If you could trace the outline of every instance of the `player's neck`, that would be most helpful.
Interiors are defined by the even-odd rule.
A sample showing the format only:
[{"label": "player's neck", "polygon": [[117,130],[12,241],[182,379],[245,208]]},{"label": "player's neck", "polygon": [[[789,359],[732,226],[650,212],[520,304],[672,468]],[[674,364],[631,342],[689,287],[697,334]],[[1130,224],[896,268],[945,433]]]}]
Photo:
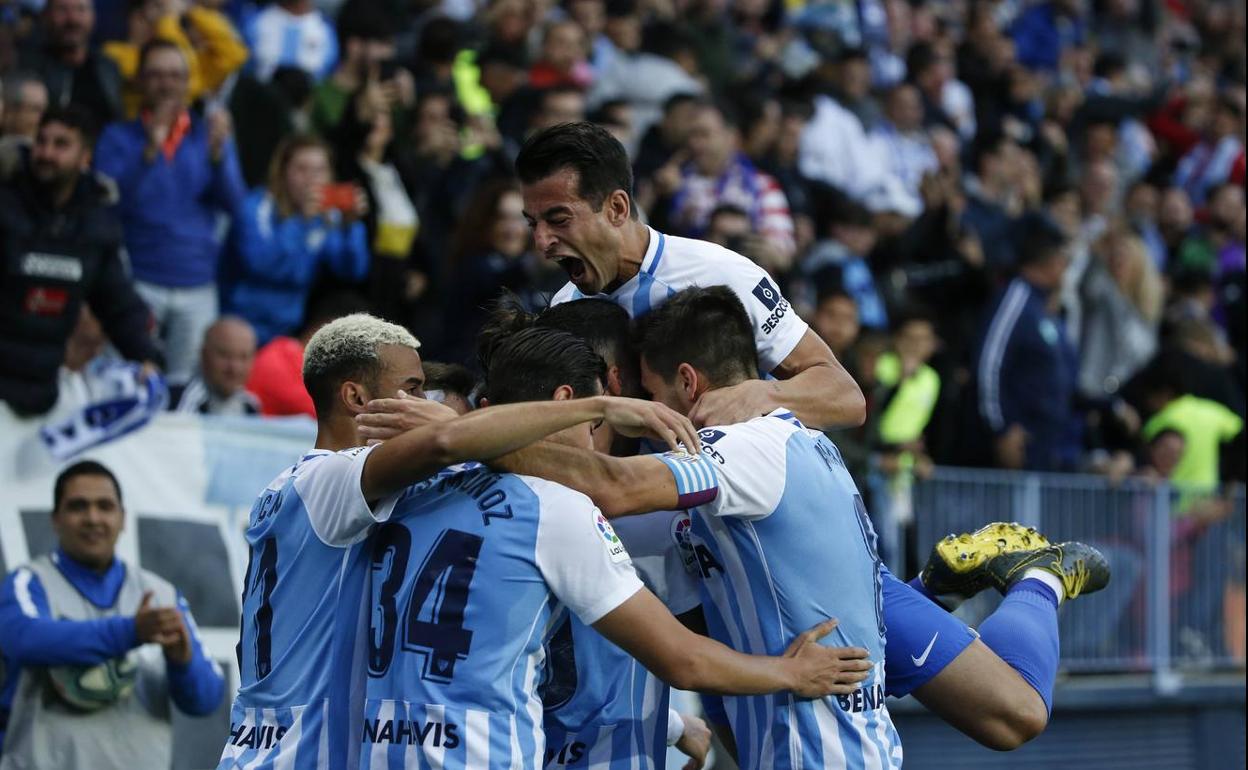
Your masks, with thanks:
[{"label": "player's neck", "polygon": [[318,430],[314,448],[332,451],[339,451],[359,446],[363,443],[359,436],[353,419],[348,415],[337,415],[326,422],[318,423]]},{"label": "player's neck", "polygon": [[639,273],[650,245],[650,229],[639,221],[631,220],[624,234],[621,249],[620,266],[616,281],[610,286],[603,290],[609,293],[630,280]]}]

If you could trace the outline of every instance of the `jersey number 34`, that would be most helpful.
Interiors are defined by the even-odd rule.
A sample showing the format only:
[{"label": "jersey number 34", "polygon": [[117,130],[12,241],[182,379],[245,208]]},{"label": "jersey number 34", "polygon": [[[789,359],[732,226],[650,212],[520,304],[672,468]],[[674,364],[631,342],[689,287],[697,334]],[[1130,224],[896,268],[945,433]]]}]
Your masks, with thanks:
[{"label": "jersey number 34", "polygon": [[464,613],[483,540],[480,536],[453,529],[443,530],[427,553],[416,574],[405,606],[400,614],[400,590],[406,581],[412,542],[410,530],[401,524],[389,523],[376,532],[371,560],[374,603],[371,612],[369,635],[369,674],[374,677],[384,675],[391,665],[397,641],[403,650],[424,655],[423,679],[445,683],[453,679],[456,661],[467,658],[474,632],[464,627]]}]

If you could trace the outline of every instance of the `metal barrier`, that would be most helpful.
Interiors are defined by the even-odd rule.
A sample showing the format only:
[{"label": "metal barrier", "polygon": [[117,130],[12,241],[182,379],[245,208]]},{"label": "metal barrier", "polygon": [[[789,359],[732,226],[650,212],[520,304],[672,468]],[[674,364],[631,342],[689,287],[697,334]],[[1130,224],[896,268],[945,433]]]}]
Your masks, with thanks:
[{"label": "metal barrier", "polygon": [[[1245,497],[1242,486],[1220,493],[1195,493],[1131,478],[1116,484],[1095,476],[939,468],[930,479],[903,482],[878,477],[870,480],[872,516],[878,527],[883,557],[898,575],[906,574],[906,543],[911,544],[910,564],[922,564],[936,542],[949,533],[971,531],[990,521],[1016,521],[1033,526],[1054,541],[1080,540],[1099,547],[1111,565],[1112,580],[1104,590],[1063,605],[1060,616],[1063,669],[1069,672],[1153,672],[1161,689],[1177,687],[1176,673],[1244,667]],[[961,607],[957,614],[973,626],[993,612],[1001,597],[987,591]]]}]

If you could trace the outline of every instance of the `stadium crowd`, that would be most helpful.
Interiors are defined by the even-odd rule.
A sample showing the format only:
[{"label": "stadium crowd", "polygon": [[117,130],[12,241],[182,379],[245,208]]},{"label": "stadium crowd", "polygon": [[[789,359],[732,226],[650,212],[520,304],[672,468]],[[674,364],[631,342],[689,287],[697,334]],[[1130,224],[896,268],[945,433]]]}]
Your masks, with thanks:
[{"label": "stadium crowd", "polygon": [[[166,373],[180,411],[286,414],[313,411],[297,377],[303,343],[324,320],[363,308],[413,329],[431,360],[470,365],[485,306],[505,290],[535,309],[564,282],[564,272],[534,249],[510,165],[527,134],[555,123],[590,119],[608,128],[631,153],[638,207],[657,230],[720,242],[759,263],[853,373],[871,404],[866,427],[836,436],[858,470],[924,475],[934,463],[1157,476],[1204,487],[1243,473],[1242,452],[1218,453],[1242,429],[1244,374],[1244,9],[1239,3],[1172,2],[752,2],[605,0],[396,3],[379,0],[275,2],[13,0],[1,6],[3,228],[8,275],[0,327],[0,396],[19,414],[45,414],[58,400],[58,367],[83,368],[82,353],[109,341],[120,355]],[[67,269],[57,253],[88,258],[86,270]]]}]

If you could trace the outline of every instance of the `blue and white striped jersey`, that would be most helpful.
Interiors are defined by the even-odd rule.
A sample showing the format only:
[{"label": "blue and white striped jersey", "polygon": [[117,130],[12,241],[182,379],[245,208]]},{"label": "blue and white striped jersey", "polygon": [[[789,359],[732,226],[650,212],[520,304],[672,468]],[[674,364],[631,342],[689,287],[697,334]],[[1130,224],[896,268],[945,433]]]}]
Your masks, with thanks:
[{"label": "blue and white striped jersey", "polygon": [[[770,373],[792,352],[808,328],[807,324],[798,316],[764,270],[743,256],[710,242],[666,235],[650,229],[649,245],[638,274],[611,293],[597,296],[609,299],[624,308],[633,319],[641,317],[679,291],[696,286],[726,285],[739,297],[750,318],[757,348],[760,374]],[[569,282],[551,300],[552,305],[585,297]]]},{"label": "blue and white striped jersey", "polygon": [[806,701],[789,693],[724,699],[743,770],[758,768],[900,768],[901,743],[884,702],[885,631],[882,617],[881,564],[875,552],[875,536],[858,491],[836,447],[823,434],[805,429],[788,413],[781,410],[745,423],[701,430],[703,453],[715,463],[720,495],[693,510],[693,546],[703,580],[703,606],[711,636],[741,652],[780,655],[797,634],[831,617],[840,619],[837,628],[822,642],[830,646],[858,646],[867,649],[876,669],[855,694]]},{"label": "blue and white striped jersey", "polygon": [[253,506],[245,535],[251,550],[242,599],[242,620],[238,650],[241,684],[231,712],[230,733],[218,768],[258,770],[276,767],[338,768],[352,766],[363,709],[364,651],[361,646],[367,625],[363,602],[369,561],[362,545],[373,525],[388,518],[398,495],[370,507],[361,493],[360,478],[370,447],[339,451],[313,450],[269,484]]},{"label": "blue and white striped jersey", "polygon": [[544,671],[544,644],[568,609],[589,626],[642,589],[626,550],[608,522],[585,496],[549,481],[476,469],[450,469],[407,491],[391,519],[370,538],[370,624],[366,654],[368,677],[362,739],[361,767],[370,770],[512,770],[538,770],[543,763],[545,747],[538,687]]},{"label": "blue and white striped jersey", "polygon": [[[548,768],[590,768],[594,770],[662,770],[667,749],[667,731],[670,688],[624,651],[575,618],[569,615],[549,641],[547,676],[541,689],[547,745],[546,762]],[[664,511],[615,519],[615,531],[629,551],[635,569],[645,585],[677,615],[695,608],[700,604],[700,578],[690,569],[689,515],[682,511]]]}]

